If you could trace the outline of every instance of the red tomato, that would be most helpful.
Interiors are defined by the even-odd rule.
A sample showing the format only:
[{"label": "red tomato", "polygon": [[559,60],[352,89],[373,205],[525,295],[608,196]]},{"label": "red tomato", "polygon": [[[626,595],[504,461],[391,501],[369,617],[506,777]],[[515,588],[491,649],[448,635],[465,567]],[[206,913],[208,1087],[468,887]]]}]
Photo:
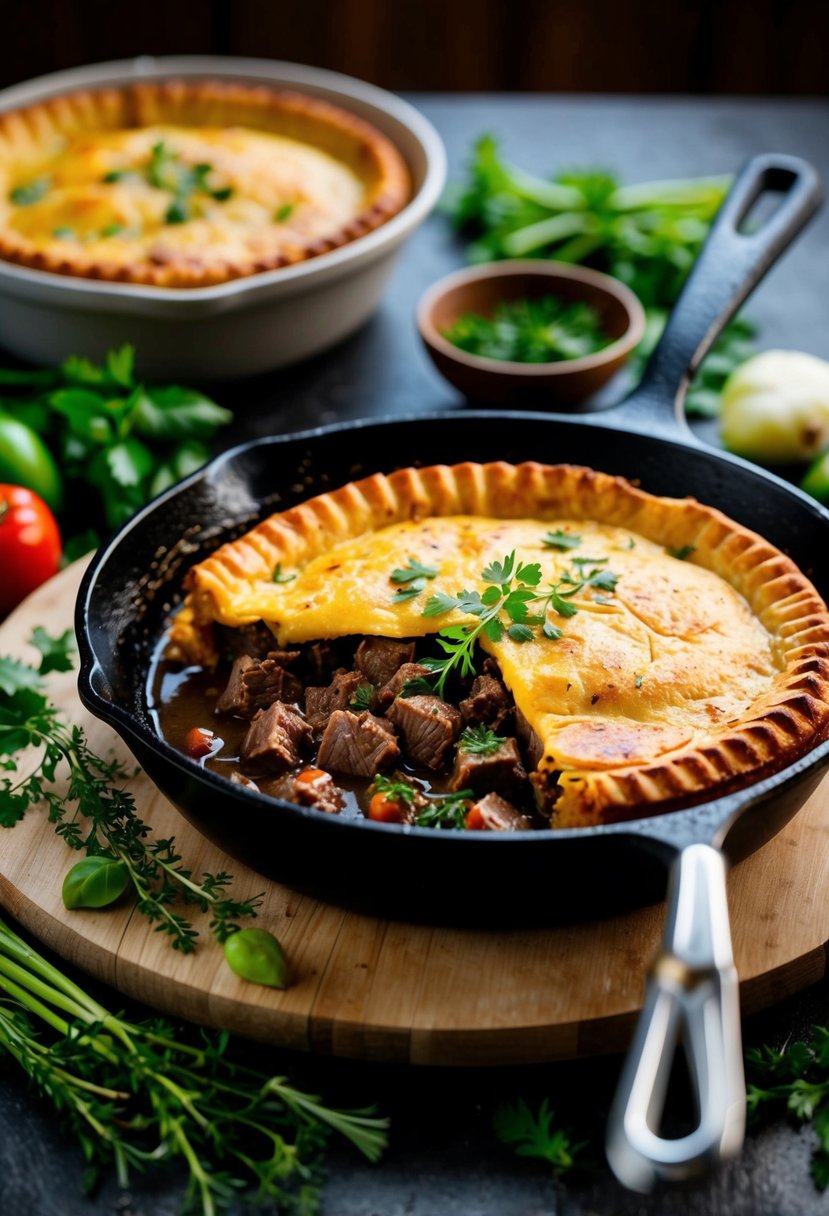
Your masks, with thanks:
[{"label": "red tomato", "polygon": [[0,615],[7,613],[29,594],[59,570],[62,550],[60,535],[56,521],[51,511],[39,496],[27,488],[0,483]]},{"label": "red tomato", "polygon": [[469,830],[487,830],[486,824],[483,816],[477,805],[473,805],[468,812],[465,819],[466,827]]},{"label": "red tomato", "polygon": [[390,798],[386,794],[378,792],[371,799],[368,810],[368,818],[379,822],[398,823],[403,822],[403,809],[401,803]]},{"label": "red tomato", "polygon": [[213,751],[215,736],[213,732],[206,728],[194,727],[188,733],[185,740],[185,751],[193,759],[202,759]]}]

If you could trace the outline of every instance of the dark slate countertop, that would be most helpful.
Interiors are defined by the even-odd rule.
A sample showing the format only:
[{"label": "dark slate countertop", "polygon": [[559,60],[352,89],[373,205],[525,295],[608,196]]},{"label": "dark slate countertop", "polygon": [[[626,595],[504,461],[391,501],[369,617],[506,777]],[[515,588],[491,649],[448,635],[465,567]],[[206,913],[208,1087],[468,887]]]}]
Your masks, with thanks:
[{"label": "dark slate countertop", "polygon": [[[261,1063],[348,1105],[378,1100],[393,1120],[392,1148],[379,1168],[366,1165],[346,1148],[333,1148],[324,1205],[325,1216],[610,1216],[808,1216],[829,1209],[808,1176],[813,1134],[782,1121],[751,1132],[739,1161],[690,1191],[644,1197],[626,1193],[614,1182],[601,1157],[601,1134],[620,1061],[612,1058],[524,1069],[446,1071],[399,1069],[261,1051]],[[613,167],[625,181],[729,173],[756,151],[794,152],[812,161],[829,182],[829,103],[816,101],[514,96],[414,97],[447,142],[451,176],[457,177],[475,137],[486,130],[501,137],[507,157],[539,173],[570,166]],[[461,401],[433,370],[419,344],[413,321],[415,302],[429,283],[463,263],[463,252],[444,218],[436,214],[404,249],[380,311],[361,331],[339,347],[292,370],[217,389],[217,395],[238,412],[227,443],[346,419],[458,407]],[[92,1199],[82,1197],[79,1153],[6,1062],[0,1060],[0,1214],[19,1216],[174,1216],[182,1193],[175,1179],[150,1185],[139,1180],[126,1196],[110,1182]],[[812,226],[761,285],[746,311],[760,325],[762,346],[798,348],[829,358],[829,209]],[[493,1137],[490,1120],[497,1104],[523,1097],[536,1104],[546,1096],[561,1121],[589,1139],[594,1166],[582,1176],[557,1182],[543,1162],[516,1158]],[[824,982],[746,1024],[747,1041],[780,1043],[829,1018],[829,985]],[[122,1003],[115,993],[103,998],[117,1009]]]}]

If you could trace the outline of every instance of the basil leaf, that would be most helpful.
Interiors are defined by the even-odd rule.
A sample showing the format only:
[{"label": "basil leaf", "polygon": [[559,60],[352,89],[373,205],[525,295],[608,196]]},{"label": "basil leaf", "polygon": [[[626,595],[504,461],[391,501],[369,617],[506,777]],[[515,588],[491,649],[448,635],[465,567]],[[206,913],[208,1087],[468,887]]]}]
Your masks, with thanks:
[{"label": "basil leaf", "polygon": [[112,857],[93,855],[80,860],[68,871],[63,882],[62,895],[64,905],[67,909],[86,908],[103,908],[113,903],[123,894],[130,882],[129,870],[124,862]]}]

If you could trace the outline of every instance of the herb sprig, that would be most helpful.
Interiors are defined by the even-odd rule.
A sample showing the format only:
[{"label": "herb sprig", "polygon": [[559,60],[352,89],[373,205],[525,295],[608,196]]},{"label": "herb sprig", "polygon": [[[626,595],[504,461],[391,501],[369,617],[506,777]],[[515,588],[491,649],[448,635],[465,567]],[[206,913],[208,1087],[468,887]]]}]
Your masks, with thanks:
[{"label": "herb sprig", "polygon": [[585,301],[566,302],[552,294],[538,300],[524,299],[499,302],[491,317],[475,313],[464,313],[441,333],[450,343],[471,354],[492,359],[528,363],[549,363],[584,357],[601,349],[612,341],[602,330],[600,314]]},{"label": "herb sprig", "polygon": [[416,826],[444,829],[465,829],[469,801],[476,796],[471,789],[464,789],[429,801],[428,805],[416,814],[413,821]]},{"label": "herb sprig", "polygon": [[389,577],[391,582],[400,585],[391,600],[392,604],[399,604],[415,598],[426,588],[427,581],[435,578],[439,572],[438,568],[425,565],[415,558],[410,558],[406,566],[394,569]]},{"label": "herb sprig", "polygon": [[[0,827],[13,827],[33,805],[45,806],[57,833],[72,849],[93,856],[114,858],[125,865],[140,913],[171,939],[172,947],[186,954],[194,949],[198,932],[188,917],[175,908],[177,904],[190,905],[210,914],[209,929],[221,943],[239,928],[238,920],[254,916],[262,898],[234,899],[228,892],[233,877],[227,872],[203,873],[199,879],[183,865],[173,839],[153,839],[148,826],[138,817],[133,796],[120,785],[129,775],[119,760],[102,758],[92,751],[81,728],[66,722],[43,689],[43,675],[49,671],[70,670],[71,634],[55,639],[38,628],[31,639],[43,656],[37,669],[12,658],[0,658],[0,767],[15,775],[0,777]],[[40,749],[40,763],[28,776],[17,776],[16,754],[28,747]]]},{"label": "herb sprig", "polygon": [[812,1026],[812,1042],[794,1041],[779,1051],[766,1044],[759,1048],[749,1048],[745,1054],[749,1083],[747,1087],[748,1115],[756,1120],[760,1114],[785,1110],[802,1123],[810,1123],[817,1139],[811,1162],[812,1177],[819,1191],[826,1190],[829,1185],[829,1026]]},{"label": "herb sprig", "polygon": [[546,1097],[540,1104],[538,1111],[534,1114],[525,1100],[497,1108],[493,1117],[493,1129],[499,1140],[511,1147],[518,1156],[541,1158],[550,1164],[557,1177],[570,1171],[577,1162],[580,1152],[585,1147],[586,1141],[574,1142],[571,1133],[563,1128],[554,1126],[554,1114]]},{"label": "herb sprig", "polygon": [[317,1097],[293,1086],[284,1076],[271,1076],[242,1062],[225,1033],[202,1031],[200,1041],[159,1018],[134,1023],[108,1010],[0,921],[0,1050],[16,1061],[80,1145],[86,1162],[85,1185],[91,1190],[104,1170],[114,1169],[121,1187],[127,1187],[131,1174],[182,1166],[187,1180],[184,1209],[210,1216],[233,1209],[241,1196],[275,1201],[280,1211],[310,1214],[318,1210],[323,1152],[330,1131],[344,1136],[371,1161],[377,1161],[385,1146],[388,1122],[372,1109],[344,1110],[328,1107]]},{"label": "herb sprig", "polygon": [[[428,690],[443,697],[448,678],[454,671],[463,678],[476,674],[472,658],[476,641],[482,636],[493,642],[499,642],[505,635],[517,643],[531,642],[535,637],[534,628],[539,627],[544,638],[555,642],[563,636],[563,631],[546,618],[549,610],[566,619],[575,616],[579,609],[571,600],[589,588],[614,593],[619,577],[606,566],[607,558],[578,557],[571,559],[572,567],[563,572],[559,580],[539,590],[542,574],[540,563],[519,563],[514,550],[501,561],[494,561],[481,572],[481,579],[489,585],[483,592],[463,590],[454,596],[440,591],[429,598],[423,611],[425,617],[438,616],[457,609],[478,619],[477,623],[446,626],[437,633],[436,640],[447,658],[424,657],[420,661],[431,673],[434,685],[424,678],[407,682],[401,693],[405,696]],[[537,611],[530,613],[530,604],[537,604]],[[609,603],[605,597],[596,597],[600,602]]]},{"label": "herb sprig", "polygon": [[467,726],[461,734],[458,743],[459,749],[469,754],[486,756],[496,753],[507,738],[497,735],[490,727],[483,725]]}]

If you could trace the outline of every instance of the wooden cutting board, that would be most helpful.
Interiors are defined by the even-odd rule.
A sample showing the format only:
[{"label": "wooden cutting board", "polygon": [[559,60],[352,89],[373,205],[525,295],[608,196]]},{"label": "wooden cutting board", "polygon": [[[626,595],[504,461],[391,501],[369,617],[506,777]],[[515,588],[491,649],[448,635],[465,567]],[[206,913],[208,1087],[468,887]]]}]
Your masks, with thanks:
[{"label": "wooden cutting board", "polygon": [[[222,853],[187,823],[141,773],[129,780],[140,814],[159,836],[174,835],[187,864],[195,871],[231,870],[240,896],[266,892],[259,922],[278,935],[292,964],[293,985],[282,992],[245,983],[233,975],[204,927],[199,950],[183,957],[126,902],[106,911],[65,911],[61,899],[62,876],[77,858],[55,834],[45,815],[33,810],[12,830],[0,830],[0,905],[59,955],[114,987],[162,1011],[291,1048],[367,1059],[436,1065],[524,1064],[625,1049],[641,1002],[646,968],[659,947],[664,911],[661,905],[587,925],[499,932],[430,927],[372,919],[330,906],[266,880]],[[744,1013],[760,1009],[819,979],[825,972],[829,918],[829,778],[785,830],[730,874],[729,894]],[[0,627],[0,653],[36,659],[26,640],[37,623],[55,634],[69,628],[84,563],[75,563],[36,593]],[[85,727],[94,750],[130,759],[126,748],[110,729],[86,713],[76,696],[74,674],[49,677],[53,696],[69,718]]]}]

